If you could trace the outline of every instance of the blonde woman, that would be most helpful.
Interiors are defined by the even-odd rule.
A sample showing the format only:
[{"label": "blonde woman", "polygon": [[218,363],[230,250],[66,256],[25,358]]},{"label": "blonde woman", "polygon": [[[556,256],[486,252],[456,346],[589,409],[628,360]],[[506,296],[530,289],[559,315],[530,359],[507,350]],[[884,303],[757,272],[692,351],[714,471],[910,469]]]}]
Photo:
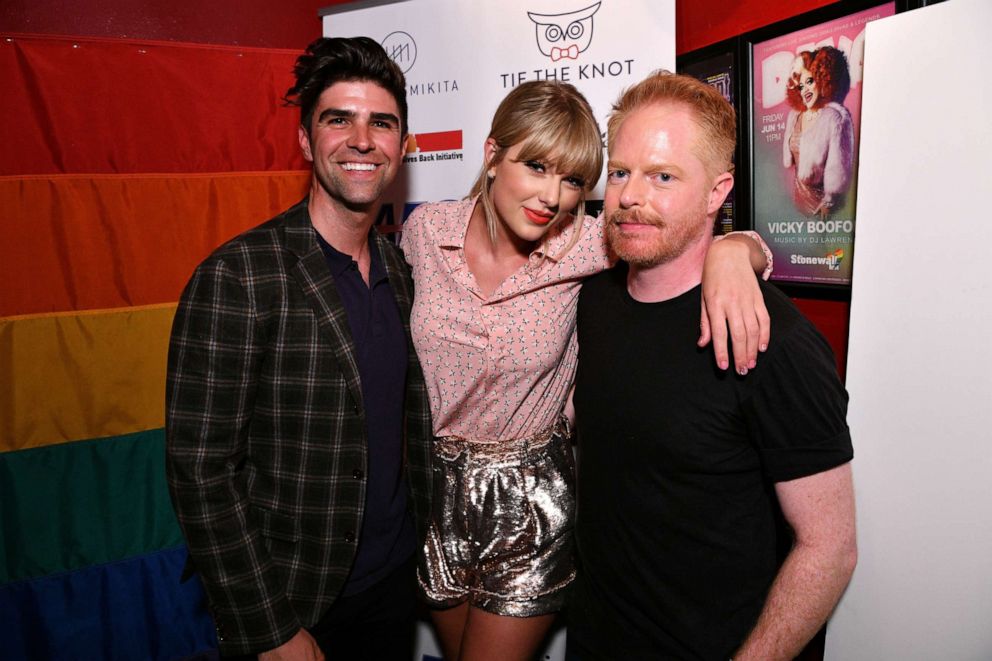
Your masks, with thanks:
[{"label": "blonde woman", "polygon": [[[563,411],[575,374],[577,350],[574,321],[581,280],[610,266],[601,220],[584,215],[585,199],[603,169],[601,133],[586,99],[570,84],[542,81],[522,84],[509,93],[497,110],[484,149],[485,163],[468,199],[423,205],[414,211],[403,229],[402,246],[417,285],[410,326],[428,387],[436,439],[433,457],[435,492],[432,520],[417,572],[429,604],[446,660],[530,659],[564,602],[564,591],[573,578],[572,537],[574,478],[570,439]],[[762,270],[767,260],[755,242],[741,237],[710,253],[723,289],[752,313],[734,324],[751,328],[752,357],[736,357],[740,372],[752,365],[757,343],[767,343],[767,323],[758,333],[764,311],[752,269]],[[713,313],[713,328],[726,329],[722,302]],[[741,331],[735,349],[748,343]]]}]

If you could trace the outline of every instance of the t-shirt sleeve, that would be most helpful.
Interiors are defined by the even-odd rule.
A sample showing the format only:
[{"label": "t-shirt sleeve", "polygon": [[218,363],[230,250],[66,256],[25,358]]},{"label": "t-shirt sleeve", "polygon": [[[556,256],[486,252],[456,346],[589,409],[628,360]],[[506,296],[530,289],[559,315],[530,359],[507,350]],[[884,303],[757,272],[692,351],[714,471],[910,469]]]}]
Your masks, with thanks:
[{"label": "t-shirt sleeve", "polygon": [[825,339],[807,322],[801,322],[779,341],[774,353],[761,358],[758,369],[748,378],[757,377],[753,392],[742,404],[748,427],[762,461],[766,475],[773,482],[787,481],[829,470],[853,459],[853,449],[846,419],[848,396],[837,374],[833,353]]}]

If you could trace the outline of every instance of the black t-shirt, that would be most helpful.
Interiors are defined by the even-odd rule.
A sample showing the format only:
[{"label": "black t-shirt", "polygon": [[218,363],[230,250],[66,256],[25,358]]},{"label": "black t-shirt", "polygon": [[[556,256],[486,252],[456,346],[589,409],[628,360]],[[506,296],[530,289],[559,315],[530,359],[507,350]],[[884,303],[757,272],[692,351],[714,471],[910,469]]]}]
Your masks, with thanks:
[{"label": "black t-shirt", "polygon": [[777,568],[775,483],[815,474],[851,460],[852,450],[846,419],[847,395],[838,378],[830,346],[779,290],[761,283],[772,322],[772,345],[746,377],[716,369],[711,348],[698,349],[700,287],[661,303],[640,303],[628,296],[624,264],[585,282],[578,308],[579,361],[575,397],[579,446],[577,543],[580,567],[569,610],[569,645],[584,659],[727,659],[754,626]]}]

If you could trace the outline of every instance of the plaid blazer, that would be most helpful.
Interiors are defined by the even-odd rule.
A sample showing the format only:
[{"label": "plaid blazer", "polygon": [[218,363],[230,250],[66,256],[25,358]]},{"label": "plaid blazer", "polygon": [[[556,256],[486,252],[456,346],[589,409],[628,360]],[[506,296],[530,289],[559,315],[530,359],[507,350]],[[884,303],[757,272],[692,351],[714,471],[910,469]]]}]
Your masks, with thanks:
[{"label": "plaid blazer", "polygon": [[[365,494],[367,444],[359,374],[346,314],[316,239],[305,201],[220,247],[196,269],[179,302],[170,340],[166,394],[167,474],[171,496],[194,563],[206,587],[223,654],[240,654],[277,647],[301,627],[314,624],[341,590],[355,556]],[[405,462],[412,506],[420,539],[424,538],[431,496],[431,428],[428,397],[408,328],[414,288],[408,269],[396,247],[373,232],[407,334],[409,359],[405,408]]]}]

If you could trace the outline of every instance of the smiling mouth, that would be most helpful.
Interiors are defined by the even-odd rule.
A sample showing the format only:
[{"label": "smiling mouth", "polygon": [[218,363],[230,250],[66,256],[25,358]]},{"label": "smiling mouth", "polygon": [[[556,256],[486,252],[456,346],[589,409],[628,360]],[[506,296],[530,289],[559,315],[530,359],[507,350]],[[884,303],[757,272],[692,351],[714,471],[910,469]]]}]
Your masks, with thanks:
[{"label": "smiling mouth", "polygon": [[339,163],[341,168],[347,171],[373,171],[379,166],[373,163],[351,162]]},{"label": "smiling mouth", "polygon": [[530,221],[536,224],[542,225],[546,225],[554,218],[554,214],[544,214],[524,207],[524,212]]}]

